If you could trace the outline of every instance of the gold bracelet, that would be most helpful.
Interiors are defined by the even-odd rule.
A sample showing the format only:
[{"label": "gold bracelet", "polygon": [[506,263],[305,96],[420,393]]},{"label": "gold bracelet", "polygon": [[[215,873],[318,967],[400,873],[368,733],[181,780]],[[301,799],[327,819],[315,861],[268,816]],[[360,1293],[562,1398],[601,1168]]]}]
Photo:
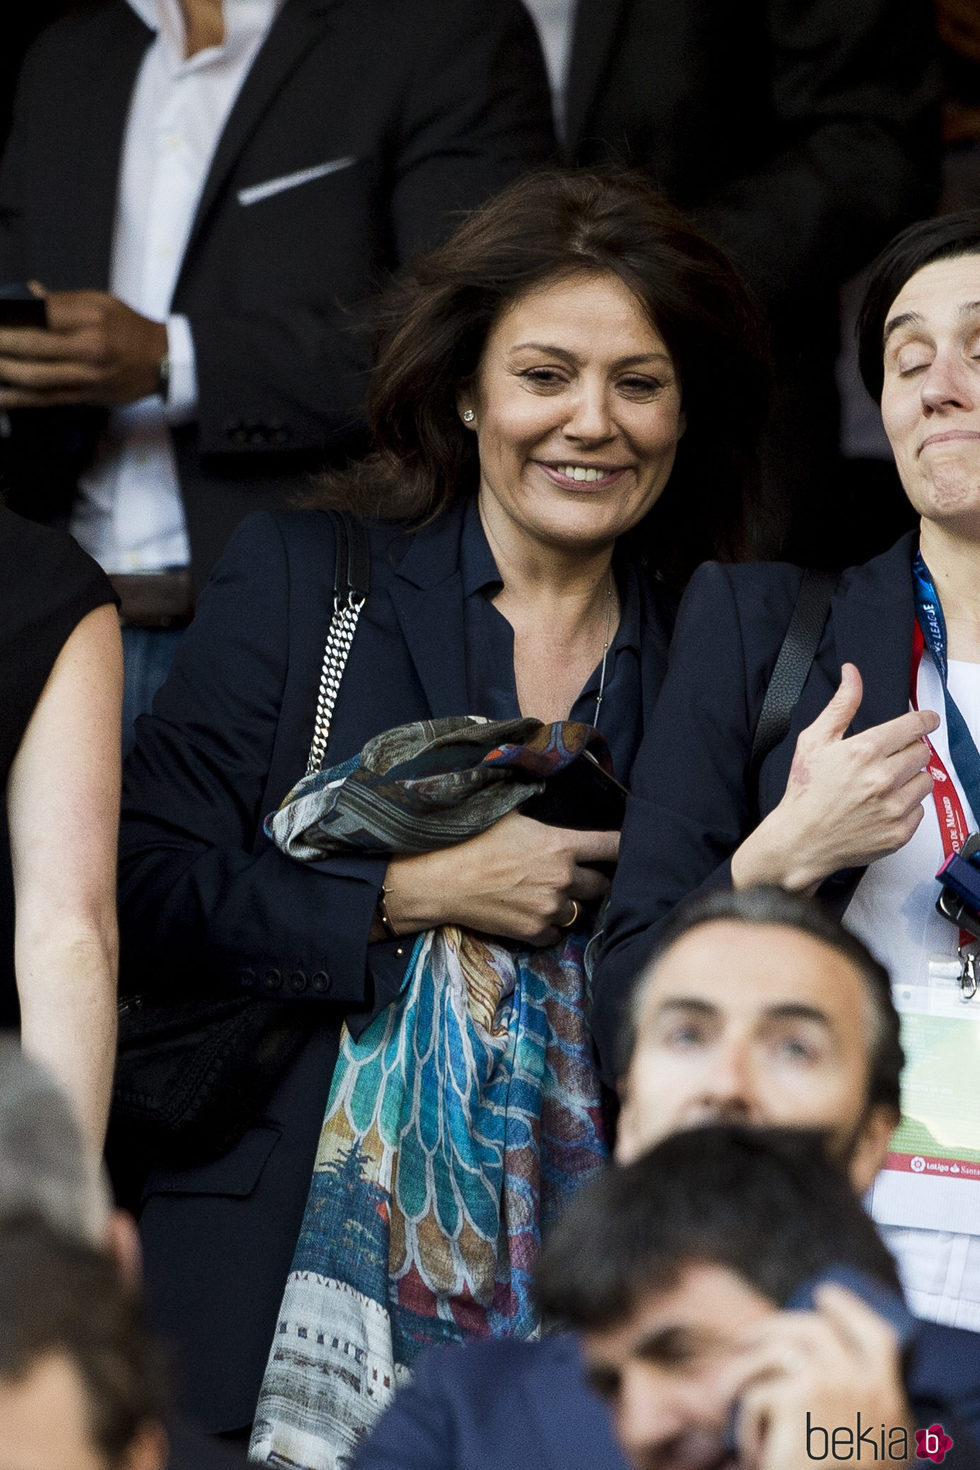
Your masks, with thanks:
[{"label": "gold bracelet", "polygon": [[393,940],[397,940],[401,937],[392,924],[386,905],[386,898],[392,889],[382,884],[378,894],[377,908],[378,916],[387,935]]}]

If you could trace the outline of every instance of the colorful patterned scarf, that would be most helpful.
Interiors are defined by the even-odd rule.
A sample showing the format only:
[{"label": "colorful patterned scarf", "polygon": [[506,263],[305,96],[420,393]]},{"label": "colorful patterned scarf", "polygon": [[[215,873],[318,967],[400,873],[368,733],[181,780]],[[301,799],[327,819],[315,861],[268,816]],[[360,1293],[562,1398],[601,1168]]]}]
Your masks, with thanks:
[{"label": "colorful patterned scarf", "polygon": [[[399,996],[355,1042],[345,1027],[322,1130],[308,1202],[259,1401],[249,1456],[269,1465],[329,1470],[345,1465],[425,1346],[497,1335],[535,1336],[541,1324],[529,1289],[541,1233],[566,1198],[598,1169],[607,1153],[599,1084],[591,1064],[582,963],[585,934],[570,934],[550,949],[528,949],[448,926],[418,937]],[[369,743],[359,759],[302,781],[267,825],[280,846],[307,861],[342,850],[427,851],[478,833],[541,787],[546,772],[562,769],[586,747],[607,761],[601,736],[585,725],[445,720],[400,727]]]}]

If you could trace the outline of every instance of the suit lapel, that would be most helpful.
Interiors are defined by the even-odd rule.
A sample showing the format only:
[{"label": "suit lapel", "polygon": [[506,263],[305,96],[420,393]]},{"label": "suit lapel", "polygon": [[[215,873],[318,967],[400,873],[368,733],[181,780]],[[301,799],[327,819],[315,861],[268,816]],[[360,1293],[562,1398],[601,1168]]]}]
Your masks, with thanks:
[{"label": "suit lapel", "polygon": [[578,0],[575,14],[572,47],[566,96],[566,150],[573,157],[582,138],[599,87],[603,78],[617,28],[626,11],[628,0]]},{"label": "suit lapel", "polygon": [[859,669],[863,684],[863,699],[850,731],[855,734],[907,712],[914,608],[910,570],[918,532],[905,536],[887,552],[848,573],[831,602],[829,627],[792,718],[789,733],[764,764],[760,780],[760,807],[764,814],[777,804],[785,789],[798,735],[818,716],[838,687],[842,663],[851,662]]},{"label": "suit lapel", "polygon": [[67,220],[85,220],[85,227],[69,231],[72,259],[71,278],[78,282],[108,289],[121,157],[131,99],[140,64],[154,35],[127,5],[118,7],[105,18],[112,25],[99,60],[99,87],[93,88],[85,107],[84,137],[74,154],[82,163],[72,182],[78,191],[74,202],[63,197],[57,201],[56,209]]},{"label": "suit lapel", "polygon": [[325,14],[340,0],[287,0],[278,14],[247,75],[219,139],[192,225],[175,295],[212,209],[220,197],[227,178],[243,148],[289,76],[323,34]]},{"label": "suit lapel", "polygon": [[416,531],[392,582],[391,597],[402,632],[433,717],[464,714],[467,710],[462,579],[460,569],[460,542],[463,508],[459,503],[433,523]]},{"label": "suit lapel", "polygon": [[833,625],[838,663],[851,662],[857,666],[863,679],[863,701],[852,725],[855,733],[892,719],[908,710],[913,622],[915,614],[910,568],[918,533],[903,537],[896,547],[859,569],[847,595],[836,595],[832,608]]}]

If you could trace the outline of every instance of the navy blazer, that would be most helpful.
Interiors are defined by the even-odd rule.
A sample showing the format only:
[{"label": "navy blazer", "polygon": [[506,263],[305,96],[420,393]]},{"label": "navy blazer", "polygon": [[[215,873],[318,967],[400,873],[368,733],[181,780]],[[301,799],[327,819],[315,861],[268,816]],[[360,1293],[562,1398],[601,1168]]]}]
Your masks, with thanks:
[{"label": "navy blazer", "polygon": [[[355,1470],[502,1470],[627,1470],[627,1464],[614,1439],[608,1412],[586,1382],[576,1336],[566,1335],[534,1343],[503,1341],[432,1350],[421,1359],[412,1383],[401,1390],[355,1459]],[[924,1428],[939,1420],[955,1442],[949,1461],[960,1470],[980,1469],[980,1334],[928,1323],[921,1323],[905,1378],[915,1423]]]},{"label": "navy blazer", "polygon": [[[342,1021],[357,1033],[397,993],[406,963],[393,944],[367,944],[386,858],[355,858],[300,864],[284,856],[264,834],[261,822],[305,772],[333,591],[334,545],[329,517],[315,511],[250,516],[237,530],[201,602],[151,714],[140,719],[125,782],[120,865],[120,911],[123,987],[166,990],[177,983],[293,1001],[309,1015],[310,1039],[257,1124],[227,1156],[196,1168],[155,1168],[148,1178],[141,1216],[148,1284],[160,1325],[182,1348],[185,1408],[209,1430],[232,1429],[250,1422],[302,1216]],[[460,543],[464,507],[460,504],[414,533],[392,525],[371,528],[372,582],[340,689],[330,737],[330,762],[351,757],[371,737],[398,723],[467,712]],[[665,672],[670,595],[651,585],[642,614],[641,671],[646,721]]]},{"label": "navy blazer", "polygon": [[[667,677],[633,768],[630,797],[608,915],[604,951],[594,981],[593,1029],[606,1081],[615,1083],[617,1038],[627,996],[656,939],[660,924],[679,901],[705,885],[728,881],[731,854],[784,794],[798,733],[815,719],[836,691],[843,662],[854,662],[861,674],[865,694],[850,731],[854,733],[907,712],[914,609],[911,568],[918,533],[910,533],[884,554],[843,574],[788,733],[762,763],[757,791],[749,773],[752,741],[771,674],[799,591],[802,570],[789,564],[705,565],[693,577],[679,610]],[[862,873],[860,867],[834,874],[821,885],[820,896],[842,914]]]},{"label": "navy blazer", "polygon": [[[172,429],[196,581],[202,584],[234,525],[248,512],[281,505],[328,453],[342,458],[358,440],[370,354],[352,309],[371,296],[385,274],[446,233],[457,211],[472,209],[527,169],[551,161],[553,145],[547,80],[533,23],[517,0],[478,6],[455,0],[284,0],[230,110],[208,170],[175,286],[172,311],[188,316],[194,341],[199,396],[194,422]],[[100,4],[80,6],[40,36],[25,64],[0,183],[0,272],[7,281],[38,279],[51,289],[108,288],[122,142],[134,86],[152,33],[125,0]],[[65,510],[102,424],[101,410],[44,410],[13,414],[14,436],[3,444],[4,487],[22,513],[45,520]]]}]

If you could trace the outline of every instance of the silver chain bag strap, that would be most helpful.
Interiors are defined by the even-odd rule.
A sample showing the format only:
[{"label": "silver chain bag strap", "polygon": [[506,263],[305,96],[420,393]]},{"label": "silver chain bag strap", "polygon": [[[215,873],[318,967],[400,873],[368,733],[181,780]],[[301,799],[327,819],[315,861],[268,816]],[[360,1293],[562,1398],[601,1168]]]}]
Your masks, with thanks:
[{"label": "silver chain bag strap", "polygon": [[370,579],[369,547],[363,526],[345,511],[326,511],[333,523],[336,547],[333,613],[328,631],[317,697],[315,723],[306,771],[310,775],[321,769],[324,764],[332,720],[340,685],[360,615],[368,594]]}]

